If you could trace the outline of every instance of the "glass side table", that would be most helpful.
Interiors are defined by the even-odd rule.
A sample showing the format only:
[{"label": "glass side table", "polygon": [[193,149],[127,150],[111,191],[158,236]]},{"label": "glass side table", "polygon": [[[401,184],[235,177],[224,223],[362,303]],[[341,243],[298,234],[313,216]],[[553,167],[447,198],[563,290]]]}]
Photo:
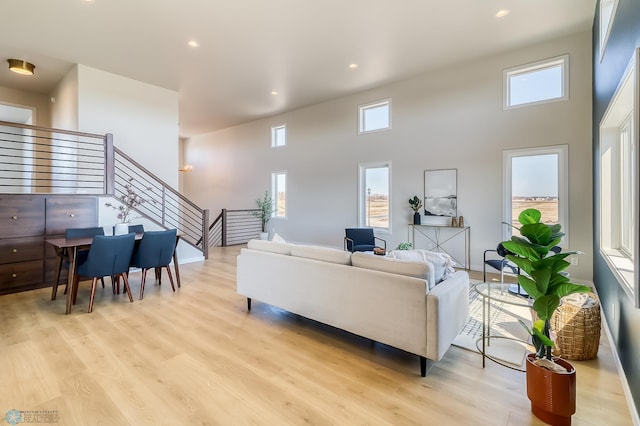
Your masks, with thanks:
[{"label": "glass side table", "polygon": [[[485,369],[486,358],[503,366],[519,371],[524,372],[525,370],[505,363],[500,360],[493,357],[487,353],[487,346],[490,346],[492,339],[502,339],[529,344],[531,343],[514,337],[502,336],[491,336],[491,314],[492,302],[499,302],[510,305],[530,308],[530,299],[516,295],[508,291],[511,284],[501,283],[482,282],[484,283],[479,283],[474,286],[475,291],[482,297],[482,337],[476,341],[476,346],[478,350],[482,355],[482,365]],[[500,309],[498,306],[493,309]],[[481,347],[477,347],[481,343]]]}]

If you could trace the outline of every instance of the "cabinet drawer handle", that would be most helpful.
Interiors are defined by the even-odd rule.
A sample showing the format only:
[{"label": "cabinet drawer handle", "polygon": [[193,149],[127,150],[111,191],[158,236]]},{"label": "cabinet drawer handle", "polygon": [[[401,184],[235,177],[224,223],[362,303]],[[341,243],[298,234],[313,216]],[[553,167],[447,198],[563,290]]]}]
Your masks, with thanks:
[{"label": "cabinet drawer handle", "polygon": [[75,216],[75,214],[71,213],[69,215],[70,218],[74,218]]},{"label": "cabinet drawer handle", "polygon": [[17,217],[19,216],[16,215],[12,216],[13,221],[14,220],[17,220],[19,218]]},{"label": "cabinet drawer handle", "polygon": [[13,273],[12,276],[12,278],[16,278],[17,276],[17,274]]},{"label": "cabinet drawer handle", "polygon": [[13,250],[12,248],[12,253],[17,253],[18,251],[18,249],[14,248]]}]

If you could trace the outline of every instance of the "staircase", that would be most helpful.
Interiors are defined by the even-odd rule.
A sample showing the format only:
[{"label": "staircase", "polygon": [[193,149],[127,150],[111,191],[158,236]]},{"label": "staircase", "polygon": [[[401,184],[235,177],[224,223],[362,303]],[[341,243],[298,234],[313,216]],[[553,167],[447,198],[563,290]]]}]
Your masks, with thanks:
[{"label": "staircase", "polygon": [[136,214],[164,228],[175,228],[181,236],[181,240],[197,249],[207,258],[209,246],[209,211],[196,205],[113,145],[112,134],[101,135],[41,127],[10,122],[0,121],[0,194],[55,194],[109,196],[118,199],[127,193],[127,184],[137,193],[143,195],[146,202],[134,209]]}]

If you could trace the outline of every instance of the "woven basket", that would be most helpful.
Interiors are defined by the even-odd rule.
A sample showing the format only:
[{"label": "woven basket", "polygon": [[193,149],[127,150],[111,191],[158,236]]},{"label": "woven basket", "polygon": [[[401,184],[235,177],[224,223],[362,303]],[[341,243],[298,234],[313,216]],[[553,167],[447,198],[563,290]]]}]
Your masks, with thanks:
[{"label": "woven basket", "polygon": [[600,305],[594,293],[588,293],[596,302],[595,306],[586,308],[564,303],[557,309],[551,319],[551,327],[556,334],[556,345],[553,350],[553,355],[570,360],[586,360],[596,358],[599,346],[601,327]]}]

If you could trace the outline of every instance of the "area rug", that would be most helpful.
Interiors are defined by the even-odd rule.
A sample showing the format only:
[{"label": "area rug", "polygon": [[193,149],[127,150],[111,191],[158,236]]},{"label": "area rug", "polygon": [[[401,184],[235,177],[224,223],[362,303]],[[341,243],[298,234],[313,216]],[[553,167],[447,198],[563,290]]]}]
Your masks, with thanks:
[{"label": "area rug", "polygon": [[[495,301],[491,302],[491,335],[518,339],[529,342],[529,334],[518,320],[522,320],[529,326],[531,322],[531,316],[528,308]],[[481,348],[482,328],[482,298],[474,289],[476,282],[470,284],[469,299],[470,316],[463,329],[454,340],[453,344],[462,348],[479,353],[478,347]],[[529,346],[522,342],[498,338],[499,339],[491,339],[490,344],[485,349],[487,354],[513,367],[523,367],[524,358]]]}]

